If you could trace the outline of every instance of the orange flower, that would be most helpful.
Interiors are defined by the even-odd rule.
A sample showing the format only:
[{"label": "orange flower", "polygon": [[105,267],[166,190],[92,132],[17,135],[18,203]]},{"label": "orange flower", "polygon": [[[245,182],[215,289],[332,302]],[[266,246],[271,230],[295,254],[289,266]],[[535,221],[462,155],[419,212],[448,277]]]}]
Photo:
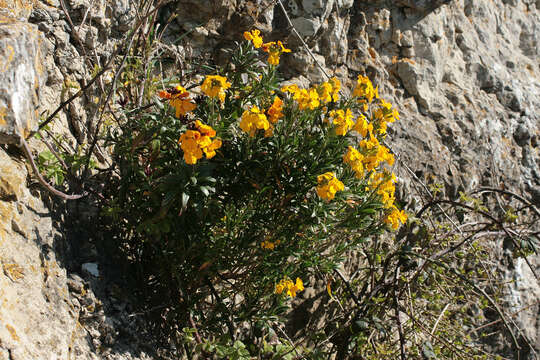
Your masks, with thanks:
[{"label": "orange flower", "polygon": [[210,159],[216,155],[216,150],[222,146],[222,142],[219,138],[211,140],[212,137],[216,136],[215,130],[210,126],[204,124],[198,120],[194,123],[197,130],[188,130],[182,134],[178,141],[184,153],[184,159],[186,163],[191,165],[196,164],[198,160],[202,158],[204,153],[207,159]]},{"label": "orange flower", "polygon": [[263,44],[262,47],[263,51],[269,53],[268,62],[270,64],[275,66],[279,64],[280,57],[282,53],[287,53],[291,52],[291,50],[284,47],[281,41],[276,41],[278,42],[271,42]]},{"label": "orange flower", "polygon": [[285,115],[282,113],[283,105],[283,101],[277,96],[275,96],[274,101],[272,105],[267,111],[268,116],[271,123],[274,124],[281,118]]},{"label": "orange flower", "polygon": [[166,100],[170,100],[170,105],[175,108],[175,113],[176,117],[179,117],[187,114],[187,113],[192,111],[196,108],[196,104],[192,103],[189,97],[189,93],[181,86],[179,85],[175,87],[165,90],[159,91],[159,97]]},{"label": "orange flower", "polygon": [[260,48],[263,44],[263,40],[261,36],[260,35],[260,31],[256,29],[253,30],[249,32],[244,32],[243,37],[247,40],[252,42],[254,47],[256,48]]}]

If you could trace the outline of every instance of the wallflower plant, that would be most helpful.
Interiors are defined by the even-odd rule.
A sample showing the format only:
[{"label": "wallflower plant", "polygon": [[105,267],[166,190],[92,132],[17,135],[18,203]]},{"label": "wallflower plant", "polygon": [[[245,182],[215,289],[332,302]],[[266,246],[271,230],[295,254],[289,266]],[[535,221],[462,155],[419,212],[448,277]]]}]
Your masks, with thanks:
[{"label": "wallflower plant", "polygon": [[118,132],[112,133],[109,140],[114,146],[119,171],[118,192],[114,195],[108,211],[118,222],[120,244],[146,276],[149,296],[160,302],[167,301],[167,308],[160,315],[166,322],[189,326],[189,318],[198,321],[198,332],[223,332],[234,338],[234,324],[284,314],[292,298],[299,296],[314,276],[322,277],[338,267],[347,252],[358,248],[366,239],[397,228],[407,220],[407,215],[396,205],[395,192],[396,179],[389,169],[394,163],[393,154],[380,142],[386,135],[387,124],[399,119],[397,111],[379,96],[377,90],[366,77],[359,76],[352,98],[340,98],[341,83],[336,77],[304,89],[292,84],[281,87],[278,72],[280,57],[291,51],[280,41],[264,43],[257,29],[244,34],[245,39],[230,56],[230,62],[223,68],[215,68],[199,83],[181,83],[173,79],[157,94],[162,100],[159,108],[131,116]]}]

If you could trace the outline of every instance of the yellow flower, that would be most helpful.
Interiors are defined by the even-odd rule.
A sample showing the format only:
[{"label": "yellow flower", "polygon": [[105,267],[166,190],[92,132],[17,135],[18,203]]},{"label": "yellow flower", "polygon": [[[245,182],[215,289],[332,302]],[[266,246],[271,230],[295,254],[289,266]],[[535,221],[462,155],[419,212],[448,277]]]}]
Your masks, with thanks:
[{"label": "yellow flower", "polygon": [[284,47],[281,41],[276,41],[278,42],[271,42],[263,44],[262,47],[263,51],[267,52],[269,55],[268,59],[268,63],[275,66],[279,64],[281,54],[283,53],[287,53],[291,52],[291,50]]},{"label": "yellow flower", "polygon": [[290,84],[292,85],[287,85],[283,86],[280,90],[283,92],[287,92],[294,95],[296,93],[300,91],[299,87],[295,84]]},{"label": "yellow flower", "polygon": [[201,150],[198,145],[198,142],[201,136],[198,131],[191,130],[187,130],[186,132],[182,134],[178,142],[179,142],[184,153],[184,159],[186,163],[192,165],[196,163],[198,159],[202,158],[203,155]]},{"label": "yellow flower", "polygon": [[343,160],[346,164],[350,165],[353,170],[357,178],[362,178],[364,173],[364,167],[362,162],[364,157],[360,152],[350,145],[348,148],[348,152],[343,156]]},{"label": "yellow flower", "polygon": [[365,138],[367,134],[372,132],[373,130],[373,125],[370,123],[368,123],[367,118],[363,115],[361,114],[357,119],[353,129]]},{"label": "yellow flower", "polygon": [[200,120],[196,120],[195,122],[195,126],[203,136],[207,136],[212,137],[216,136],[216,132],[215,131],[211,126],[203,124]]},{"label": "yellow flower", "polygon": [[307,90],[305,89],[301,89],[295,93],[293,97],[298,103],[299,109],[302,110],[308,108],[312,110],[316,109],[320,104],[319,100],[319,96],[316,89],[311,89]]},{"label": "yellow flower", "polygon": [[286,277],[284,277],[275,287],[275,293],[277,294],[281,294],[286,291],[287,296],[291,297],[292,298],[296,297],[297,292],[303,291],[304,290],[304,286],[302,280],[298,277],[295,284],[293,281]]},{"label": "yellow flower", "polygon": [[341,181],[336,178],[334,173],[330,172],[317,176],[318,185],[316,189],[318,196],[327,201],[332,200],[335,196],[336,192],[344,190],[344,185]]},{"label": "yellow flower", "polygon": [[269,117],[269,121],[273,124],[274,124],[285,115],[282,112],[283,106],[283,102],[278,96],[274,96],[274,101],[271,107],[268,109],[267,113]]},{"label": "yellow flower", "polygon": [[322,103],[326,104],[332,101],[332,98],[333,88],[330,82],[324,82],[321,84],[316,88],[320,99]]},{"label": "yellow flower", "polygon": [[395,110],[392,109],[392,104],[387,102],[383,99],[381,99],[379,108],[375,111],[375,117],[378,118],[382,118],[387,121],[389,122],[393,122],[396,120],[393,116],[397,113],[397,119],[399,119],[399,113]]},{"label": "yellow flower", "polygon": [[329,83],[331,84],[333,89],[332,92],[332,97],[334,102],[337,102],[339,99],[339,92],[341,88],[341,84],[339,80],[335,77],[333,77],[329,79]]},{"label": "yellow flower", "polygon": [[239,125],[244,132],[248,133],[250,137],[254,137],[257,130],[269,130],[270,125],[265,114],[256,106],[252,106],[250,110],[245,110],[242,116],[241,121]]},{"label": "yellow flower", "polygon": [[184,159],[186,163],[191,165],[196,164],[198,160],[202,158],[203,154],[209,159],[215,156],[216,152],[214,151],[221,147],[222,143],[220,139],[210,139],[216,135],[215,130],[211,127],[202,123],[202,122],[198,120],[194,123],[197,130],[188,130],[181,135],[178,141],[184,153]]},{"label": "yellow flower", "polygon": [[387,164],[391,166],[393,165],[395,160],[393,154],[391,154],[389,149],[383,145],[380,145],[377,152],[377,157],[381,162],[383,161],[389,163]]},{"label": "yellow flower", "polygon": [[211,159],[212,158],[216,155],[216,151],[214,151],[218,149],[222,146],[222,142],[221,139],[217,138],[219,139],[214,139],[211,144],[206,147],[203,148],[203,150],[205,154],[207,159]]},{"label": "yellow flower", "polygon": [[265,249],[272,250],[278,245],[279,245],[280,241],[278,240],[275,242],[273,242],[266,240],[262,242],[261,243],[261,247]]},{"label": "yellow flower", "polygon": [[376,190],[377,194],[381,197],[381,201],[382,201],[386,208],[391,208],[395,200],[395,184],[396,179],[395,174],[385,171],[378,173],[374,173],[371,177],[368,183],[370,188],[373,190]]},{"label": "yellow flower", "polygon": [[340,81],[336,77],[332,77],[328,82],[324,82],[317,86],[315,88],[319,96],[320,101],[324,104],[326,104],[332,101],[337,102],[339,99],[339,91],[341,87]]},{"label": "yellow flower", "polygon": [[252,42],[252,43],[255,48],[259,48],[261,47],[263,43],[263,39],[260,35],[260,31],[256,29],[255,29],[250,32],[244,32],[243,37],[247,40]]},{"label": "yellow flower", "polygon": [[217,97],[223,103],[226,95],[225,92],[231,85],[226,78],[218,75],[208,75],[205,79],[202,85],[201,84],[201,89],[203,93],[210,97],[215,98]]},{"label": "yellow flower", "polygon": [[295,287],[296,287],[296,291],[303,291],[304,289],[303,281],[299,278],[297,276]]},{"label": "yellow flower", "polygon": [[325,121],[331,121],[336,127],[336,134],[342,136],[346,135],[349,130],[352,129],[355,124],[352,119],[353,117],[352,113],[350,109],[345,110],[340,109],[338,110],[332,110],[329,114],[331,118]]},{"label": "yellow flower", "polygon": [[367,102],[370,103],[372,102],[373,98],[378,98],[378,90],[373,88],[372,84],[368,77],[366,77],[359,75],[357,79],[357,83],[355,88],[352,94],[358,98],[359,103],[364,104],[364,109],[367,109]]},{"label": "yellow flower", "polygon": [[381,98],[380,106],[373,112],[373,118],[376,122],[377,132],[382,135],[385,135],[387,130],[387,123],[391,123],[399,119],[399,113],[396,109],[392,109],[392,105]]},{"label": "yellow flower", "polygon": [[196,106],[189,98],[189,93],[183,87],[178,85],[176,87],[165,90],[159,92],[159,97],[163,99],[170,100],[170,104],[175,108],[175,114],[178,118],[194,110]]},{"label": "yellow flower", "polygon": [[173,99],[170,101],[171,105],[175,108],[175,114],[178,118],[181,116],[185,115],[189,112],[193,111],[196,107],[196,105],[188,100],[178,99]]},{"label": "yellow flower", "polygon": [[287,295],[293,298],[296,297],[296,293],[304,290],[304,288],[302,280],[300,278],[296,278],[296,283],[288,288]]},{"label": "yellow flower", "polygon": [[400,222],[403,224],[407,221],[407,217],[408,218],[406,214],[403,210],[399,211],[394,205],[391,212],[383,219],[383,221],[391,226],[393,230],[397,230]]},{"label": "yellow flower", "polygon": [[363,139],[365,140],[360,141],[360,147],[361,147],[367,150],[376,149],[380,146],[380,144],[376,137],[375,138],[371,132],[370,135],[370,139],[368,140]]},{"label": "yellow flower", "polygon": [[348,146],[348,151],[344,156],[344,162],[348,164],[351,164],[355,162],[363,159],[363,155],[359,152],[354,147],[350,146]]}]

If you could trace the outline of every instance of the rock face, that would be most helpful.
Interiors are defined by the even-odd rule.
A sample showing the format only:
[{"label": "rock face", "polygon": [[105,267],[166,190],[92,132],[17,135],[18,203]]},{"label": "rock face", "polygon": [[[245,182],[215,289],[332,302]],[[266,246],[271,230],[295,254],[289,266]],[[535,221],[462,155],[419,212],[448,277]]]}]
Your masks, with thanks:
[{"label": "rock face", "polygon": [[46,74],[42,64],[43,52],[43,35],[38,31],[37,26],[23,22],[6,18],[6,20],[0,23],[0,49],[4,49],[0,54],[0,143],[18,143],[19,136],[26,137],[36,129],[39,116],[37,112],[38,102],[38,93],[45,80]]},{"label": "rock face", "polygon": [[[76,74],[78,54],[69,42],[69,36],[64,30],[55,32],[58,36],[52,46],[71,49],[73,58],[54,59],[50,40],[45,38],[43,30],[47,22],[60,21],[58,2],[51,0],[32,9],[32,2],[24,0],[0,0],[0,360],[103,359],[148,359],[149,357],[134,344],[145,342],[136,329],[137,319],[129,317],[129,304],[118,300],[109,292],[111,286],[94,276],[95,272],[83,272],[79,263],[73,263],[71,248],[77,246],[73,239],[67,236],[68,228],[58,225],[58,219],[36,191],[31,191],[27,183],[30,177],[27,170],[26,161],[10,144],[18,144],[21,136],[26,137],[37,128],[38,108],[52,108],[58,106],[62,88],[63,75],[53,61],[71,63],[72,75]],[[128,4],[119,2],[113,6],[119,19],[114,22],[116,27],[124,21],[124,26],[130,22],[129,12],[120,7]],[[34,18],[48,19],[37,25],[26,22],[31,13]],[[110,15],[102,20],[108,25],[112,23]],[[80,272],[84,277],[77,276],[74,271]],[[79,115],[85,113],[79,107]]]},{"label": "rock face", "polygon": [[[452,197],[482,185],[515,189],[540,206],[540,60],[540,2],[531,0],[485,0],[421,1],[284,0],[284,5],[293,24],[307,43],[315,58],[328,74],[339,76],[348,92],[358,74],[366,74],[379,86],[381,95],[397,105],[402,119],[390,129],[393,149],[421,180],[446,183],[445,194]],[[138,349],[136,328],[127,304],[115,300],[105,280],[94,276],[103,274],[97,255],[89,255],[78,264],[69,265],[61,249],[70,247],[64,233],[54,230],[51,214],[40,198],[27,188],[27,171],[21,159],[2,146],[0,157],[0,359],[142,359],[150,357]],[[135,8],[129,0],[64,0],[67,16],[58,0],[28,1],[0,1],[0,143],[16,143],[19,135],[27,136],[36,127],[36,109],[52,111],[68,96],[77,91],[91,76],[90,53],[102,64],[108,60],[115,46],[133,23]],[[282,57],[281,70],[290,80],[300,83],[323,80],[325,76],[292,32],[280,7],[270,0],[180,0],[163,10],[163,19],[176,12],[176,18],[169,26],[170,49],[184,56],[213,56],[216,62],[226,62],[226,50],[242,39],[242,32],[257,27],[266,39],[283,39],[294,52]],[[507,268],[506,277],[514,281],[508,289],[508,305],[516,311],[529,305],[528,310],[517,313],[517,321],[526,331],[526,336],[540,353],[539,306],[540,286],[520,259]],[[62,133],[68,128],[80,144],[87,140],[85,130],[96,107],[88,97],[77,99],[62,112],[53,126]],[[397,167],[405,185],[399,190],[405,200],[410,190],[409,174],[401,167]],[[189,32],[181,44],[173,43],[184,32]],[[530,256],[538,271],[539,258]]]},{"label": "rock face", "polygon": [[47,359],[53,356],[60,358],[68,358],[77,328],[77,324],[73,317],[73,308],[66,283],[66,269],[62,268],[55,253],[55,242],[60,235],[53,229],[51,216],[42,201],[32,196],[26,185],[27,172],[24,163],[10,158],[4,151],[0,151],[0,212],[2,220],[0,230],[0,359]]}]

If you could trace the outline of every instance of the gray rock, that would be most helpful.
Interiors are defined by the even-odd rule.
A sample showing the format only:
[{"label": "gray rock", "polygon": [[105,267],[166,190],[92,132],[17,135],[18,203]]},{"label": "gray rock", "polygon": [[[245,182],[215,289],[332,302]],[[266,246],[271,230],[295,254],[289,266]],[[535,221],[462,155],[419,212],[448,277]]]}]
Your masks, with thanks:
[{"label": "gray rock", "polygon": [[344,63],[348,50],[348,39],[346,35],[349,27],[349,22],[341,19],[336,15],[332,14],[328,20],[328,26],[321,39],[321,52],[328,64],[337,64]]},{"label": "gray rock", "polygon": [[407,30],[401,33],[401,45],[404,47],[412,47],[414,46],[414,42],[412,32],[411,30]]},{"label": "gray rock", "polygon": [[413,47],[403,47],[400,52],[402,57],[409,58],[414,58],[416,54],[416,53]]},{"label": "gray rock", "polygon": [[75,274],[70,274],[70,276],[68,280],[67,281],[67,285],[70,291],[71,291],[77,294],[82,294],[85,288],[84,281],[84,280],[77,275]]},{"label": "gray rock", "polygon": [[302,6],[308,18],[315,18],[317,17],[323,20],[328,16],[334,4],[335,0],[302,0]]},{"label": "gray rock", "polygon": [[[35,359],[68,358],[70,338],[76,327],[76,321],[71,314],[68,291],[66,284],[66,271],[60,266],[53,248],[56,234],[53,229],[52,220],[40,199],[34,197],[25,185],[27,173],[24,165],[11,159],[4,151],[0,150],[0,207],[2,215],[0,226],[0,301],[3,305],[0,309],[0,355],[8,351],[11,355],[8,359]],[[6,224],[18,223],[16,227],[7,228]]]},{"label": "gray rock", "polygon": [[311,19],[306,18],[302,17],[298,17],[291,20],[293,25],[300,35],[304,37],[310,37],[315,35],[321,26],[321,22],[317,18]]},{"label": "gray rock", "polygon": [[531,137],[531,135],[529,129],[523,124],[519,124],[513,134],[514,139],[518,145],[523,147],[524,146],[528,144]]},{"label": "gray rock", "polygon": [[354,4],[354,0],[337,0],[336,2],[339,8],[342,9],[347,9],[351,8]]},{"label": "gray rock", "polygon": [[85,263],[81,266],[83,272],[94,277],[99,277],[100,275],[97,263]]},{"label": "gray rock", "polygon": [[37,26],[14,21],[0,24],[0,49],[4,49],[0,53],[0,143],[18,143],[20,137],[28,137],[36,128],[39,116],[36,112],[39,103],[38,90],[44,84],[46,77],[46,71],[43,67],[41,61],[43,54],[43,36],[38,32]]},{"label": "gray rock", "polygon": [[85,33],[84,38],[84,44],[87,48],[91,50],[95,49],[98,44],[98,29],[92,26],[89,26],[89,27]]}]

